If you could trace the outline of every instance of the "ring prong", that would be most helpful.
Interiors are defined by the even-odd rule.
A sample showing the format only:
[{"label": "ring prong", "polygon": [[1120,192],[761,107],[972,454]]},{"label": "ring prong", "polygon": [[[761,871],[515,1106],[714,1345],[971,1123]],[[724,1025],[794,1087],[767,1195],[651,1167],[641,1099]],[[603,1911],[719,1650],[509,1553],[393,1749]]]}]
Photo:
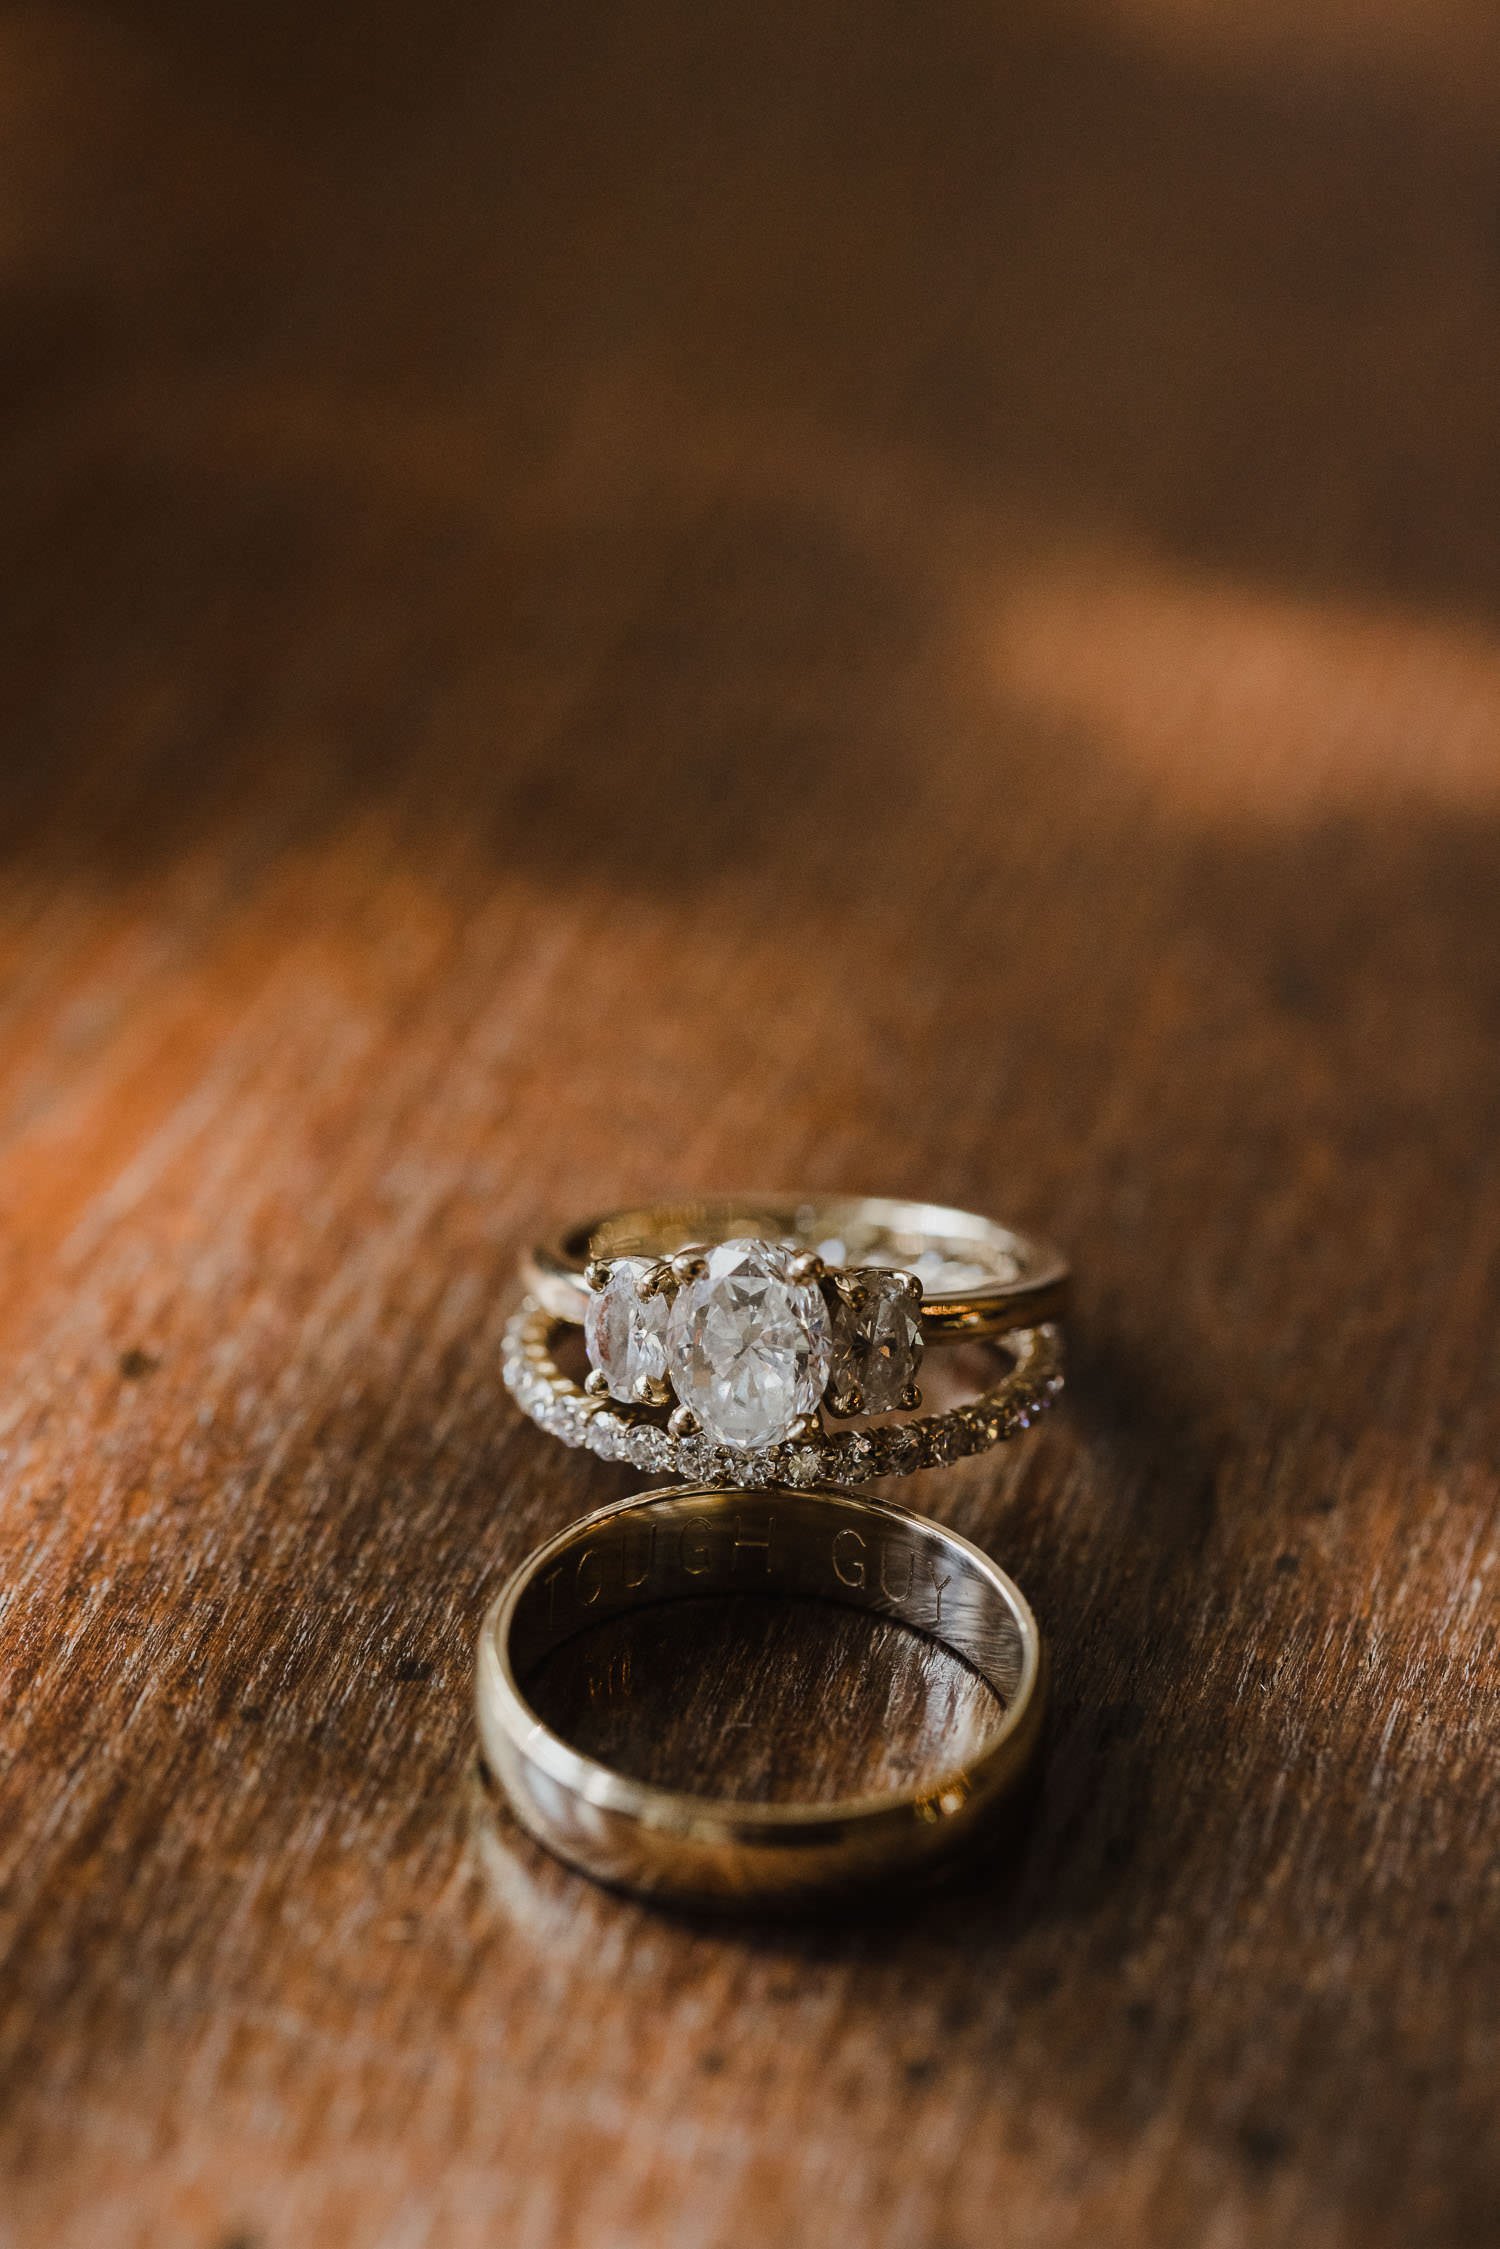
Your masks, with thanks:
[{"label": "ring prong", "polygon": [[825,1401],[829,1411],[837,1417],[847,1418],[861,1411],[859,1398],[854,1391],[842,1390],[836,1393],[831,1392],[827,1394]]},{"label": "ring prong", "polygon": [[586,1394],[592,1397],[603,1398],[610,1394],[609,1377],[602,1368],[594,1368],[586,1375],[583,1387]]},{"label": "ring prong", "polygon": [[801,1415],[793,1421],[788,1431],[788,1440],[799,1441],[811,1439],[821,1434],[821,1428],[817,1415]]},{"label": "ring prong", "polygon": [[809,1250],[794,1255],[789,1263],[788,1270],[791,1278],[796,1282],[806,1284],[816,1284],[826,1277],[827,1270],[824,1259],[816,1252]]},{"label": "ring prong", "polygon": [[636,1294],[641,1301],[648,1301],[660,1295],[674,1293],[676,1281],[672,1266],[664,1261],[656,1261],[642,1274],[636,1284]]},{"label": "ring prong", "polygon": [[667,1261],[666,1268],[675,1286],[683,1286],[702,1278],[708,1270],[707,1257],[700,1248],[690,1247],[677,1252]]},{"label": "ring prong", "polygon": [[596,1259],[589,1262],[585,1269],[584,1280],[586,1286],[592,1293],[600,1293],[605,1289],[611,1276],[612,1266],[608,1260]]},{"label": "ring prong", "polygon": [[670,1396],[668,1385],[659,1379],[644,1375],[636,1379],[632,1386],[632,1399],[639,1405],[657,1407],[666,1404]]},{"label": "ring prong", "polygon": [[681,1438],[695,1435],[699,1433],[700,1426],[698,1418],[691,1408],[680,1404],[670,1416],[668,1424],[669,1433],[674,1437]]},{"label": "ring prong", "polygon": [[921,1407],[923,1394],[919,1384],[911,1383],[904,1388],[900,1397],[900,1404],[903,1409],[913,1411]]}]

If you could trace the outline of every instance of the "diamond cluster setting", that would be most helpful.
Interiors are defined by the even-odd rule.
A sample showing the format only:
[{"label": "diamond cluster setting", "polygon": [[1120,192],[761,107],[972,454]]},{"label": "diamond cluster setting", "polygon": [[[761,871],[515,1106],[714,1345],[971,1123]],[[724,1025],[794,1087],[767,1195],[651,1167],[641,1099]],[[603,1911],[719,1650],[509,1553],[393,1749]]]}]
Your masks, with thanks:
[{"label": "diamond cluster setting", "polygon": [[736,1238],[661,1260],[631,1254],[599,1261],[588,1269],[589,1300],[585,1320],[590,1394],[639,1405],[665,1406],[676,1393],[676,1434],[700,1433],[732,1450],[753,1451],[811,1433],[821,1404],[841,1416],[910,1410],[920,1403],[922,1283],[906,1270],[861,1267],[828,1271],[819,1254],[770,1240]]}]

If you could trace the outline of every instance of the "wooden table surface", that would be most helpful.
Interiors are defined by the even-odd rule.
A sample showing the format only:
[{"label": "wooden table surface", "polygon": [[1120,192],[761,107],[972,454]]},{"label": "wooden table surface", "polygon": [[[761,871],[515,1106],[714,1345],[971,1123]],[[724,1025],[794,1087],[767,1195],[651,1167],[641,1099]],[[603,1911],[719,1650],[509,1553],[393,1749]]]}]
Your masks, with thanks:
[{"label": "wooden table surface", "polygon": [[[1500,33],[1486,0],[1204,0],[605,6],[42,0],[0,18],[0,615],[0,2242],[4,2249],[1000,2249],[1475,2249],[1500,2237],[1496,1571],[1500,1390]],[[496,1375],[515,1255],[541,1219],[667,1188],[793,1184],[919,1193],[1045,1227],[1079,1272],[1070,1397],[1052,1423],[1006,1453],[894,1489],[987,1544],[1028,1589],[1054,1647],[1055,1704],[1029,1836],[946,1899],[789,1930],[686,1924],[600,1893],[473,1815],[470,1649],[485,1602],[531,1544],[631,1482],[522,1424]],[[844,1707],[849,1757],[883,1755],[868,1656],[748,1611],[723,1687],[770,1711],[804,1673],[822,1730],[786,1742],[807,1763]],[[684,1755],[726,1647],[682,1629]],[[894,1649],[890,1710],[920,1728],[924,1678]]]}]

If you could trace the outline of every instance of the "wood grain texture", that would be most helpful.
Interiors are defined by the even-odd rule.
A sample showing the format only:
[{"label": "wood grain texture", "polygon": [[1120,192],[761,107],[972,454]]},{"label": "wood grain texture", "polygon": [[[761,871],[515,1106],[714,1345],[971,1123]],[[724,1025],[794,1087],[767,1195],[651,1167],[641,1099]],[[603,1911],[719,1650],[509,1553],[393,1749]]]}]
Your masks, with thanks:
[{"label": "wood grain texture", "polygon": [[[1470,2249],[1500,2232],[1495,1589],[1500,1438],[1500,419],[1499,52],[1490,10],[1458,0],[967,5],[267,6],[47,0],[0,16],[0,600],[0,2241],[6,2249],[762,2249],[762,2245]],[[1069,1405],[1025,1446],[899,1491],[987,1544],[1027,1589],[1054,1647],[1055,1719],[1026,1847],[953,1899],[795,1934],[673,1923],[472,1834],[470,1648],[486,1600],[528,1546],[628,1481],[546,1442],[507,1406],[495,1367],[514,1254],[540,1219],[662,1190],[791,1183],[936,1196],[1045,1228],[1081,1276]]]}]

